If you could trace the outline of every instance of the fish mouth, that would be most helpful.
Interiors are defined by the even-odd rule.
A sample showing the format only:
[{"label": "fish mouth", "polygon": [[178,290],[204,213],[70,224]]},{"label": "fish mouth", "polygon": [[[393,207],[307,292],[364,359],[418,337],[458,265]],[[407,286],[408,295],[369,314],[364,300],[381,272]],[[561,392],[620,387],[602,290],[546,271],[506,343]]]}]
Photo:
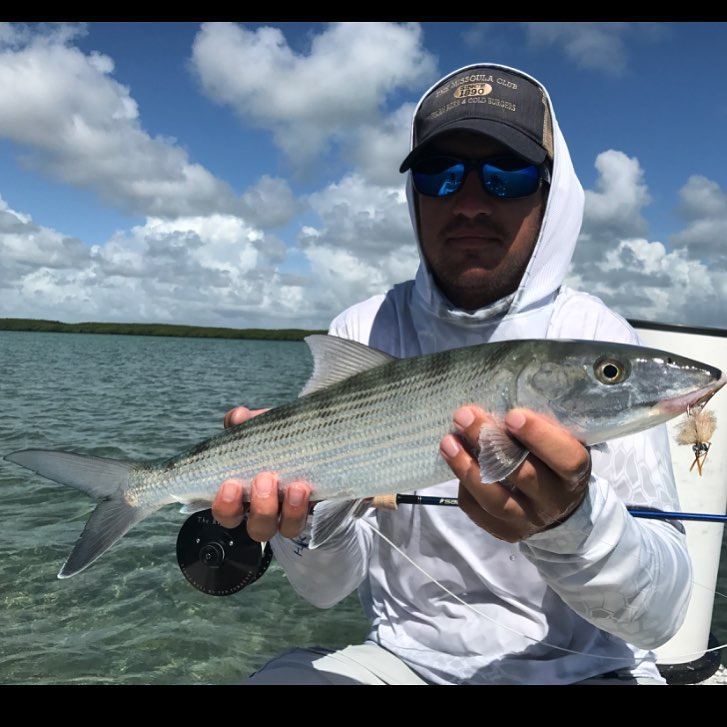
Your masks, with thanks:
[{"label": "fish mouth", "polygon": [[672,415],[683,413],[690,415],[698,414],[712,397],[718,391],[727,383],[727,375],[720,373],[719,379],[708,386],[686,395],[659,402],[656,408],[660,413]]}]

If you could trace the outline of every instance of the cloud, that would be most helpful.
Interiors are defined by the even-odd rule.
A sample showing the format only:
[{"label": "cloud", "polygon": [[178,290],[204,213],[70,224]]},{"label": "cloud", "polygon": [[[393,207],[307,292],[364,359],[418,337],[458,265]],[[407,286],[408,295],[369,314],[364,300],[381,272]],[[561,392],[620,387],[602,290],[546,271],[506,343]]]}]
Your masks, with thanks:
[{"label": "cloud", "polygon": [[646,233],[647,225],[641,213],[642,208],[649,204],[651,200],[644,178],[644,173],[637,159],[629,157],[621,151],[609,150],[598,154],[595,163],[598,175],[595,185],[596,190],[585,190],[586,208],[581,235],[582,240],[581,247],[587,248],[589,257],[597,257],[615,241],[620,238],[641,236]]},{"label": "cloud", "polygon": [[64,312],[73,311],[74,315],[90,301],[85,287],[92,265],[89,248],[80,241],[34,223],[31,217],[12,210],[0,197],[0,259],[3,263],[0,267],[0,287],[2,291],[3,315],[7,316],[61,320]]},{"label": "cloud", "polygon": [[[395,91],[432,80],[435,61],[421,49],[420,27],[413,24],[333,24],[312,39],[308,54],[292,53],[279,31],[264,27],[253,33],[240,26],[224,23],[203,26],[194,45],[205,71],[231,72],[251,41],[259,64],[233,93],[234,102],[250,110],[251,118],[289,136],[290,144],[308,157],[325,148],[329,138],[349,142],[336,150],[359,170],[303,200],[296,198],[286,180],[265,175],[236,198],[228,186],[188,159],[172,139],[152,138],[142,129],[138,107],[128,88],[115,81],[113,59],[99,53],[85,54],[71,44],[84,30],[83,26],[0,26],[0,79],[13,102],[0,107],[0,134],[25,148],[23,164],[62,182],[92,189],[114,206],[146,216],[146,223],[117,233],[104,243],[90,246],[45,226],[0,202],[0,254],[5,264],[0,274],[5,310],[16,316],[71,320],[174,321],[213,325],[323,327],[344,307],[415,273],[417,258],[397,164],[406,153],[413,104],[407,103],[390,113],[384,107]],[[298,248],[291,248],[269,231],[289,226],[303,212],[310,223],[299,233]],[[214,53],[228,42],[235,53],[221,61]],[[252,82],[261,75],[265,76],[262,91]]]},{"label": "cloud", "polygon": [[399,172],[399,167],[408,152],[412,120],[415,104],[407,102],[379,123],[374,125],[364,126],[358,131],[356,139],[347,156],[358,171],[372,184],[384,186],[402,186],[404,178]]},{"label": "cloud", "polygon": [[[418,258],[398,166],[406,151],[413,103],[398,104],[400,91],[428,85],[436,77],[434,60],[422,47],[421,29],[415,24],[373,23],[330,24],[308,39],[306,50],[295,50],[278,29],[219,23],[203,25],[196,37],[191,60],[205,93],[234,111],[243,122],[271,132],[292,163],[303,165],[316,158],[332,183],[299,199],[283,178],[264,175],[240,195],[189,158],[173,139],[147,135],[129,88],[115,81],[113,60],[99,53],[84,54],[72,46],[84,26],[64,25],[0,26],[0,78],[6,103],[0,104],[0,135],[23,148],[23,164],[63,182],[93,190],[116,207],[144,215],[145,222],[90,247],[75,237],[41,225],[0,199],[0,287],[5,315],[69,320],[169,321],[210,325],[323,328],[343,308],[415,275]],[[612,148],[596,156],[597,181],[586,193],[586,214],[568,282],[597,295],[627,317],[723,326],[727,311],[727,258],[723,252],[727,221],[727,196],[718,183],[701,176],[690,177],[678,194],[683,227],[666,242],[651,240],[643,212],[652,200],[640,161]],[[593,35],[554,24],[540,23],[532,42],[559,43],[576,59]],[[647,29],[646,24],[599,24],[603,49]],[[603,50],[593,55],[603,63],[609,55]]]},{"label": "cloud", "polygon": [[[171,138],[149,135],[141,125],[140,110],[128,87],[114,79],[115,64],[109,56],[96,52],[85,54],[72,44],[85,30],[83,26],[48,24],[29,26],[0,24],[0,78],[4,103],[0,105],[0,138],[10,139],[20,150],[17,162],[58,182],[93,191],[103,202],[128,214],[168,218],[220,214],[241,215],[263,230],[287,225],[301,208],[286,180],[264,176],[239,197],[229,185],[198,164]],[[436,75],[433,57],[421,47],[421,28],[415,24],[371,23],[333,23],[312,39],[307,55],[293,53],[279,29],[263,27],[254,32],[230,23],[204,24],[193,42],[193,65],[206,92],[219,102],[230,104],[242,119],[271,132],[279,145],[294,161],[309,161],[332,143],[347,141],[341,149],[346,161],[357,164],[376,183],[395,181],[398,160],[406,154],[411,104],[388,116],[385,104],[395,92],[424,84]]]},{"label": "cloud", "polygon": [[[686,229],[672,239],[672,249],[677,241],[683,246],[670,250],[660,241],[648,241],[642,209],[651,202],[644,174],[637,160],[617,151],[609,150],[598,155],[596,165],[599,175],[594,190],[587,190],[584,223],[568,278],[568,284],[596,295],[625,317],[642,320],[722,327],[727,316],[727,281],[726,266],[712,264],[722,253],[717,245],[719,228],[727,218],[727,199],[719,186],[702,178],[692,177],[681,191],[682,212],[687,219],[693,219]],[[713,237],[706,236],[705,229],[709,230]]]},{"label": "cloud", "polygon": [[227,316],[235,328],[250,325],[286,326],[308,314],[300,292],[283,296],[281,290],[291,288],[276,269],[285,255],[285,247],[280,240],[229,214],[173,219],[149,218],[145,224],[115,236],[104,245],[87,246],[79,241],[33,223],[29,217],[14,211],[0,198],[0,286],[3,290],[3,314],[16,317],[49,318],[68,321],[95,320],[180,322],[219,325],[221,316]]},{"label": "cloud", "polygon": [[19,213],[9,208],[6,202],[0,197],[0,258],[3,263],[0,267],[0,287],[7,288],[16,280],[39,266],[55,270],[74,269],[85,266],[89,260],[88,248],[79,240],[35,224],[30,216]]},{"label": "cloud", "polygon": [[708,259],[721,270],[727,270],[727,249],[725,245],[727,238],[727,195],[717,183],[702,176],[695,175],[690,177],[685,185],[679,192],[680,202],[678,211],[687,223],[687,228],[669,238],[673,247],[682,247],[691,259]]},{"label": "cloud", "polygon": [[286,180],[263,175],[259,180],[242,195],[240,211],[243,217],[253,225],[266,229],[281,227],[289,223],[302,208],[302,204],[295,197]]},{"label": "cloud", "polygon": [[[355,139],[358,133],[381,122],[387,98],[397,90],[419,87],[437,76],[434,58],[422,48],[422,30],[417,23],[358,23],[332,23],[311,38],[309,50],[304,53],[294,51],[279,28],[263,27],[253,30],[234,23],[208,23],[203,25],[194,42],[191,64],[205,93],[216,102],[231,107],[244,123],[271,131],[276,144],[296,166],[302,166],[334,145]],[[403,137],[400,151],[404,151],[407,137]]]},{"label": "cloud", "polygon": [[492,33],[493,28],[496,31],[496,23],[488,22],[479,22],[470,24],[466,30],[462,34],[462,41],[470,48],[477,50],[484,44],[492,40],[497,43],[498,36],[497,33]]},{"label": "cloud", "polygon": [[[414,274],[417,258],[403,192],[397,187],[372,187],[359,175],[351,175],[310,197],[310,206],[323,223],[301,230],[299,251],[290,252],[279,238],[232,214],[150,219],[124,233],[118,233],[104,244],[89,247],[80,241],[35,224],[31,218],[13,210],[0,198],[0,279],[5,315],[70,321],[93,320],[168,322],[239,327],[287,327],[324,328],[341,309],[372,294],[384,292],[391,284]],[[281,270],[294,262],[297,255],[303,263],[297,272]]]},{"label": "cloud", "polygon": [[621,240],[607,252],[604,260],[593,265],[590,269],[581,267],[577,276],[573,275],[569,282],[601,298],[612,308],[628,318],[650,321],[705,326],[723,327],[727,311],[725,296],[727,292],[727,277],[723,272],[711,270],[705,263],[689,259],[683,250],[668,252],[663,244],[642,239]]},{"label": "cloud", "polygon": [[552,47],[563,52],[567,58],[581,68],[600,71],[610,76],[620,76],[626,71],[629,58],[626,41],[632,38],[647,40],[660,40],[668,31],[662,24],[654,23],[610,22],[528,22],[522,24],[526,31],[528,43],[534,48]]},{"label": "cloud", "polygon": [[191,163],[186,153],[171,140],[148,135],[141,126],[138,107],[128,88],[113,79],[114,63],[110,57],[96,52],[86,55],[70,44],[84,29],[72,26],[47,26],[42,24],[32,29],[5,25],[0,36],[0,86],[3,90],[3,102],[0,106],[0,136],[14,142],[25,150],[20,160],[23,165],[63,183],[95,191],[106,203],[130,213],[145,215],[170,216],[236,211],[239,203],[229,186],[198,164]]},{"label": "cloud", "polygon": [[404,192],[401,185],[394,187],[378,187],[369,185],[359,174],[349,174],[338,183],[329,185],[325,190],[310,196],[309,203],[324,223],[320,228],[306,227],[300,236],[300,245],[308,261],[313,278],[318,281],[322,298],[331,317],[344,308],[371,295],[385,292],[392,284],[413,277],[418,263],[418,256]]}]

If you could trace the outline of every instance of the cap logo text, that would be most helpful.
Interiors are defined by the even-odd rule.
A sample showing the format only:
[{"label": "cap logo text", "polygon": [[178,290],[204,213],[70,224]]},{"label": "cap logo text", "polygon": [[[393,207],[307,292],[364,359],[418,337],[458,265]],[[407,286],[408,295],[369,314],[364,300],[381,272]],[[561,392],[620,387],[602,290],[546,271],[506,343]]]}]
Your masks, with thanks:
[{"label": "cap logo text", "polygon": [[454,92],[453,96],[456,98],[463,98],[477,96],[486,96],[492,92],[493,88],[489,83],[479,83],[475,84],[460,85]]}]

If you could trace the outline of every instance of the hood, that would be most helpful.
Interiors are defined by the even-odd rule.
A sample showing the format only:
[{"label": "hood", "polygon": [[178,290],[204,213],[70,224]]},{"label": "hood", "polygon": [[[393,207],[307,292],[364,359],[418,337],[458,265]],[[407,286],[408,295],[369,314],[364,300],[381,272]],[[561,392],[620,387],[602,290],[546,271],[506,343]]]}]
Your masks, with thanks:
[{"label": "hood", "polygon": [[[487,338],[498,339],[518,337],[524,333],[536,337],[545,336],[551,306],[568,270],[582,222],[584,202],[584,192],[575,172],[565,140],[561,132],[547,90],[543,89],[552,117],[554,146],[552,180],[539,236],[529,263],[519,287],[515,293],[478,310],[468,312],[457,308],[447,300],[434,281],[423,255],[419,236],[411,173],[407,172],[406,190],[410,216],[417,241],[420,263],[414,286],[415,304],[421,312],[433,317],[448,326],[490,329]],[[516,70],[504,65],[487,64],[508,71]],[[413,144],[414,127],[412,122],[410,149]],[[453,72],[450,76],[462,72],[461,68]],[[420,100],[418,108],[431,89]],[[540,86],[538,81],[527,76]]]}]

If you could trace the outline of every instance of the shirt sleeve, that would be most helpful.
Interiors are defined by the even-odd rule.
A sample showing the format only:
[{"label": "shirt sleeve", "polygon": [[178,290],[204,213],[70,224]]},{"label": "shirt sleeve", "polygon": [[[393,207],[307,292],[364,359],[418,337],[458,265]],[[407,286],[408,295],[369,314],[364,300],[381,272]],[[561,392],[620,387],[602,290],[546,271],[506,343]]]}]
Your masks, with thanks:
[{"label": "shirt sleeve", "polygon": [[549,586],[577,613],[592,624],[641,648],[654,649],[669,640],[683,623],[691,594],[692,572],[683,529],[678,523],[632,517],[626,503],[663,510],[665,503],[674,501],[673,478],[666,474],[669,449],[662,448],[663,438],[657,434],[644,433],[624,438],[606,448],[592,450],[593,472],[585,500],[569,519],[556,527],[531,536],[519,544],[521,551],[536,567]]},{"label": "shirt sleeve", "polygon": [[270,541],[276,560],[284,570],[294,590],[307,601],[318,608],[330,608],[354,591],[361,584],[367,573],[373,533],[361,519],[352,521],[349,526],[318,547],[312,550],[307,547],[310,537],[310,526],[296,539],[287,539],[278,534]]}]

